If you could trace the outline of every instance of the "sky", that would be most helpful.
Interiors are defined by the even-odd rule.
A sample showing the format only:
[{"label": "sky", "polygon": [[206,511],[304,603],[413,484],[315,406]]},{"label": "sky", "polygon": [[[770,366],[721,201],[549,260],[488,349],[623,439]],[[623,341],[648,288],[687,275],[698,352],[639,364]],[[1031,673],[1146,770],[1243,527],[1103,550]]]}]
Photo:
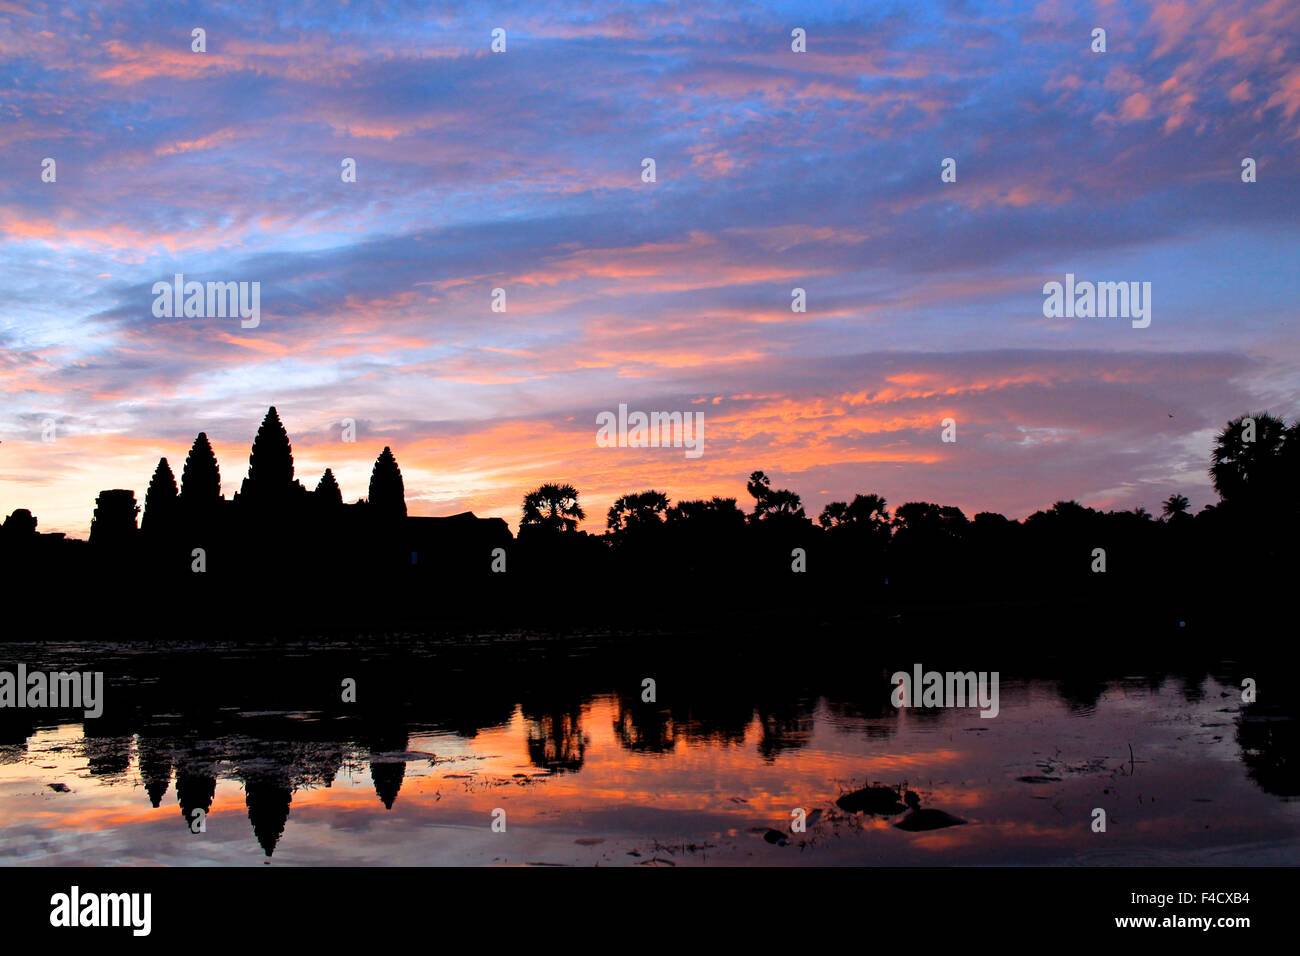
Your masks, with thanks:
[{"label": "sky", "polygon": [[[1178,491],[1197,509],[1216,500],[1205,471],[1215,432],[1242,413],[1300,414],[1300,6],[1292,0],[1175,0],[1168,2],[591,3],[0,3],[0,514],[29,507],[43,530],[85,535],[100,488],[144,489],[160,456],[178,474],[197,431],[213,440],[228,498],[246,475],[249,446],[267,407],[275,404],[292,440],[298,477],[309,488],[331,466],[348,501],[365,496],[374,457],[391,445],[403,472],[410,514],[502,516],[515,526],[523,494],[547,480],[574,483],[595,532],[615,497],[654,487],[675,500],[721,495],[749,504],[744,480],[756,468],[801,494],[809,513],[862,492],[1022,516],[1066,498],[1099,508],[1149,508]],[[1043,285],[1065,278],[1151,283],[1151,320],[1045,317]],[[704,449],[600,447],[595,417],[623,404],[631,410],[704,413]],[[261,319],[155,316],[153,285],[179,274],[193,281],[259,282]],[[1255,159],[1256,182],[1241,181],[1245,157]],[[804,289],[806,312],[791,311],[793,289]],[[1106,52],[1094,52],[1093,29],[1106,30]]]}]

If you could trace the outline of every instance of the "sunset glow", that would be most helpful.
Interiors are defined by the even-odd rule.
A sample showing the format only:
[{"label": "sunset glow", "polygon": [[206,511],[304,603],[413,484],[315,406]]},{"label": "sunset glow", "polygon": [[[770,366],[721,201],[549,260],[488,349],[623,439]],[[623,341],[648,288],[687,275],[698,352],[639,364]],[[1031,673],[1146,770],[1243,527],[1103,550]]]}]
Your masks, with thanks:
[{"label": "sunset glow", "polygon": [[[385,12],[125,8],[111,17],[77,3],[0,4],[0,55],[5,73],[0,264],[0,512],[30,507],[43,530],[85,535],[100,488],[144,489],[160,456],[178,466],[198,430],[213,439],[228,497],[245,475],[249,443],[266,407],[276,405],[293,441],[298,477],[310,487],[331,466],[348,502],[364,496],[371,461],[388,444],[400,462],[412,515],[473,512],[517,522],[521,496],[543,480],[569,481],[580,490],[593,531],[614,497],[651,486],[679,498],[745,495],[745,476],[759,468],[801,493],[809,513],[862,491],[1022,516],[1062,498],[1123,509],[1186,493],[1194,510],[1215,499],[1203,467],[1215,430],[1252,409],[1296,413],[1300,99],[1300,7],[1283,0],[1104,5],[1112,46],[1104,58],[1086,52],[1092,14],[1047,0],[1024,10],[972,2],[956,17],[919,4],[733,9],[728,5],[472,5],[389,23]],[[1042,285],[1067,273],[1153,284],[1153,322],[1043,318]],[[596,447],[595,416],[624,402],[635,408],[706,411],[705,452]],[[201,281],[261,282],[262,322],[153,317],[151,285],[178,272]],[[490,25],[508,29],[508,55],[488,52]],[[810,34],[808,54],[789,51],[794,20]],[[209,49],[191,53],[190,28],[202,21]],[[1258,160],[1258,183],[1240,181],[1243,156]],[[940,183],[940,161],[958,159],[958,181]],[[939,442],[941,420],[960,423],[956,444]],[[790,311],[793,288],[806,289],[807,313]],[[57,182],[40,181],[44,158],[57,160]],[[340,441],[342,420],[356,420],[356,444]],[[356,159],[357,182],[340,181],[343,159]],[[657,181],[640,180],[644,157],[657,160]],[[491,311],[492,289],[507,290],[507,311]]]}]

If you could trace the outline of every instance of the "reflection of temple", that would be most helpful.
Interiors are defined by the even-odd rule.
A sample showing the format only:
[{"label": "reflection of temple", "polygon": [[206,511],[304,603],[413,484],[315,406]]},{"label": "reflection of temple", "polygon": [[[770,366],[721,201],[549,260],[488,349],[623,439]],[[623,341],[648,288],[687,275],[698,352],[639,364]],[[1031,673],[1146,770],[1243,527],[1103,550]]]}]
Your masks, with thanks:
[{"label": "reflection of temple", "polygon": [[399,792],[405,773],[405,761],[397,760],[381,760],[371,759],[370,766],[372,780],[376,791],[387,810],[391,810]]},{"label": "reflection of temple", "polygon": [[267,857],[271,857],[288,821],[292,796],[292,790],[285,775],[278,773],[258,774],[245,780],[246,803],[249,818],[258,842]]},{"label": "reflection of temple", "polygon": [[154,738],[139,738],[138,745],[139,773],[152,807],[158,809],[170,783],[173,761],[173,755],[170,749]]},{"label": "reflection of temple", "polygon": [[195,810],[202,810],[204,815],[210,812],[216,789],[216,781],[215,768],[207,770],[186,766],[179,766],[176,775],[176,794],[182,817],[191,832],[197,832],[193,826],[197,818]]},{"label": "reflection of temple", "polygon": [[[127,779],[135,752],[142,796],[180,826],[192,829],[198,809],[211,814],[219,779],[241,783],[250,828],[266,857],[284,845],[295,794],[332,786],[341,772],[367,767],[375,802],[393,810],[407,781],[411,734],[442,733],[468,737],[521,724],[522,744],[532,765],[556,773],[581,773],[588,756],[592,702],[609,702],[616,747],[648,757],[698,745],[751,748],[771,763],[808,745],[816,720],[875,738],[895,734],[899,713],[890,703],[889,666],[848,668],[832,654],[790,670],[693,645],[648,661],[643,646],[605,648],[599,653],[569,653],[562,643],[520,642],[313,646],[311,653],[289,656],[270,648],[135,653],[95,661],[105,672],[106,716],[83,722],[78,711],[41,715],[29,710],[0,709],[0,762],[22,759],[38,727],[81,722],[86,732],[79,748],[93,777]],[[1297,708],[1286,687],[1271,687],[1269,708],[1254,703],[1244,709],[1236,732],[1250,779],[1270,794],[1300,796],[1295,761]],[[1070,709],[1094,701],[1125,672],[1079,672],[1067,681],[1057,675],[1033,689],[1052,694]],[[341,704],[338,691],[340,674],[357,679],[358,703]],[[1003,707],[1028,700],[1029,683],[1003,688]],[[642,701],[641,680],[649,673],[657,677],[658,701]],[[918,708],[906,720],[942,721],[945,710]],[[175,809],[167,809],[173,783]],[[610,674],[623,676],[611,687]]]},{"label": "reflection of temple", "polygon": [[[257,650],[228,654],[203,652],[201,667],[192,652],[124,656],[116,668],[133,679],[116,681],[112,659],[102,662],[113,706],[104,718],[82,722],[86,732],[81,749],[94,776],[126,776],[134,749],[144,796],[152,807],[164,807],[173,783],[181,825],[195,833],[196,821],[211,813],[219,780],[240,781],[254,838],[268,858],[283,844],[295,792],[331,786],[342,769],[366,764],[377,800],[388,810],[395,806],[406,778],[410,732],[435,730],[472,738],[485,729],[506,727],[520,714],[530,763],[553,772],[581,772],[589,743],[583,722],[594,699],[605,694],[605,675],[625,668],[605,658],[571,659],[525,644],[518,648],[450,644],[427,653],[400,646],[387,657],[370,649],[343,648],[290,658]],[[804,745],[814,699],[801,694],[789,708],[763,702],[773,693],[755,694],[750,681],[726,681],[713,674],[690,682],[670,681],[667,701],[643,703],[637,690],[614,694],[617,740],[627,749],[647,753],[672,751],[679,740],[743,742],[758,713],[762,730],[759,747],[774,754]],[[0,743],[20,748],[36,727],[15,722],[26,712],[0,712]],[[357,678],[360,704],[341,705],[337,690],[340,673]],[[80,722],[80,715],[66,714],[61,722]],[[314,712],[322,719],[300,719]]]},{"label": "reflection of temple", "polygon": [[370,757],[370,773],[376,792],[387,810],[391,810],[400,790],[405,775],[406,761],[400,756],[400,752],[407,750],[408,738],[404,729],[390,728],[381,734],[377,734],[368,741]]},{"label": "reflection of temple", "polygon": [[[294,792],[299,789],[329,788],[347,760],[361,756],[340,743],[297,743],[268,745],[260,741],[242,741],[236,737],[218,750],[210,746],[198,749],[176,738],[138,737],[137,744],[140,776],[151,805],[159,808],[174,777],[176,797],[183,820],[192,833],[202,832],[197,823],[211,812],[219,777],[227,776],[243,781],[249,820],[257,841],[270,858],[284,833]],[[386,807],[391,808],[401,786],[405,768],[404,761],[387,757],[372,764],[377,790]],[[129,762],[130,738],[113,738],[118,748],[112,756],[112,766],[125,770]]]}]

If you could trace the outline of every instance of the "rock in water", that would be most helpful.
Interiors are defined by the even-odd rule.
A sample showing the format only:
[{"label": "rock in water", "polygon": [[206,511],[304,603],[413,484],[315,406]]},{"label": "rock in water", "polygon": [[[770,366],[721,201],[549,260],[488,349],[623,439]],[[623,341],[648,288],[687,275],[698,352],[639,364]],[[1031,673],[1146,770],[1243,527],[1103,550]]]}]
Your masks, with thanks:
[{"label": "rock in water", "polygon": [[764,840],[771,844],[784,846],[790,843],[786,835],[774,829],[767,829],[764,834]]},{"label": "rock in water", "polygon": [[929,831],[959,825],[964,825],[967,821],[942,811],[933,809],[921,809],[919,797],[915,792],[909,790],[904,796],[904,801],[911,810],[904,818],[896,823],[895,827],[910,832]]},{"label": "rock in water", "polygon": [[835,803],[839,808],[851,813],[863,812],[880,815],[891,815],[903,812],[908,808],[900,801],[898,792],[889,787],[867,787],[841,796]]}]

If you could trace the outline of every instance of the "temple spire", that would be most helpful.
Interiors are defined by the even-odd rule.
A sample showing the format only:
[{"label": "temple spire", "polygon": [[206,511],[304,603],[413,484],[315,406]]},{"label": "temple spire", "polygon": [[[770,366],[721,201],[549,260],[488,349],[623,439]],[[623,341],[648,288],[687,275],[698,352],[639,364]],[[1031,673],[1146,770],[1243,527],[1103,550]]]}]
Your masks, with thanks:
[{"label": "temple spire", "polygon": [[400,469],[390,448],[386,446],[373,467],[369,488],[369,503],[373,512],[382,517],[405,517],[407,513],[404,497],[404,485]]}]

